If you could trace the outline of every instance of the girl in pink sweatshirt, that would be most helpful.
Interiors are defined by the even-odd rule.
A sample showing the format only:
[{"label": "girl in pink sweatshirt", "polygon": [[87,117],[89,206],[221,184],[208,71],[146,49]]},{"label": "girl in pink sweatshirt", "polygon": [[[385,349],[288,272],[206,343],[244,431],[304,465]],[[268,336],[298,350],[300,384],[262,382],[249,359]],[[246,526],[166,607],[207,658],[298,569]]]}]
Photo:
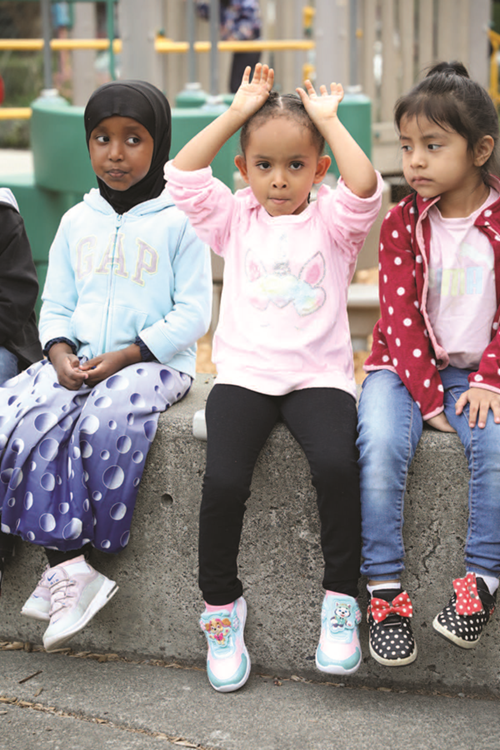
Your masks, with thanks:
[{"label": "girl in pink sweatshirt", "polygon": [[[296,95],[280,96],[272,92],[273,70],[259,64],[252,79],[248,67],[230,108],[188,143],[166,168],[169,190],[176,204],[188,215],[197,234],[225,259],[224,282],[219,325],[214,340],[214,358],[219,375],[207,403],[208,452],[200,519],[200,584],[206,607],[200,621],[208,642],[207,674],[214,689],[223,692],[236,690],[247,681],[251,663],[243,640],[246,606],[237,572],[237,556],[244,512],[256,460],[274,425],[281,417],[306,454],[317,493],[325,567],[321,638],[315,657],[319,670],[344,675],[356,671],[361,659],[357,626],[361,616],[356,600],[359,571],[360,519],[356,440],[356,410],[351,347],[346,308],[347,290],[359,251],[380,207],[381,183],[370,162],[336,116],[343,93],[340,83],[316,93],[309,81]],[[249,187],[235,194],[211,175],[210,163],[224,143],[241,127],[241,153],[234,162]],[[316,202],[308,202],[312,186],[322,182],[331,161],[323,152],[325,139],[331,148],[342,176],[336,190],[321,186]]]}]

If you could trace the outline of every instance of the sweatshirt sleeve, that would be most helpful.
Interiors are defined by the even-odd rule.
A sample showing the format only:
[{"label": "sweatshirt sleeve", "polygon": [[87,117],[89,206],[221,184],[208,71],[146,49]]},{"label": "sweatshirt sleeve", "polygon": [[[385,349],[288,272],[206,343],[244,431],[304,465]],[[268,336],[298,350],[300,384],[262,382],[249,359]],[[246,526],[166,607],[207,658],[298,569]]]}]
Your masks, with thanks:
[{"label": "sweatshirt sleeve", "polygon": [[38,281],[29,243],[22,218],[14,207],[1,204],[0,209],[0,224],[1,228],[0,245],[0,346],[12,337],[12,333],[21,329],[28,321],[33,311],[38,293]]},{"label": "sweatshirt sleeve", "polygon": [[372,353],[366,364],[367,371],[383,367],[395,371],[409,391],[422,413],[425,421],[443,411],[443,388],[434,352],[420,307],[416,281],[415,269],[423,260],[420,254],[415,255],[411,240],[411,225],[404,220],[402,206],[398,205],[387,214],[382,225],[379,252],[379,289],[381,317],[374,330]]},{"label": "sweatshirt sleeve", "polygon": [[210,324],[212,303],[212,279],[209,249],[196,235],[193,229],[186,219],[183,229],[179,235],[177,247],[172,262],[175,280],[172,309],[166,316],[140,332],[140,337],[159,362],[166,364],[176,355],[193,346],[199,338],[205,334]]},{"label": "sweatshirt sleeve", "polygon": [[177,207],[186,214],[198,237],[209,245],[215,253],[223,256],[235,204],[234,197],[231,191],[224,183],[213,177],[211,167],[193,171],[185,171],[177,169],[170,160],[165,167],[165,177],[167,181],[167,188]]},{"label": "sweatshirt sleeve", "polygon": [[39,327],[41,343],[44,348],[51,339],[66,338],[78,347],[78,342],[72,334],[71,320],[78,300],[74,270],[72,266],[70,250],[65,231],[65,221],[63,217],[49,252],[48,270],[42,297],[43,302],[40,314]]},{"label": "sweatshirt sleeve", "polygon": [[375,193],[368,198],[362,198],[353,193],[347,186],[340,176],[335,190],[331,191],[328,198],[328,188],[320,188],[318,195],[318,206],[324,220],[329,229],[333,243],[344,253],[348,262],[354,261],[359,253],[368,234],[379,213],[382,201],[383,179],[377,171],[377,187]]}]

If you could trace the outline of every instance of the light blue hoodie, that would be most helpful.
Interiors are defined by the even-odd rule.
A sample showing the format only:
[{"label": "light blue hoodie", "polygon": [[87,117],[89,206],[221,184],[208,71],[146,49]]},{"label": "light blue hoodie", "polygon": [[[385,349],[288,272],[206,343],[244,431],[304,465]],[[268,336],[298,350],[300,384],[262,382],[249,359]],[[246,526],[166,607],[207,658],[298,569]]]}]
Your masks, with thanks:
[{"label": "light blue hoodie", "polygon": [[138,335],[160,362],[194,377],[195,373],[195,342],[208,330],[211,314],[212,277],[208,247],[198,239],[184,214],[175,207],[166,188],[158,198],[138,204],[122,215],[117,214],[96,188],[92,189],[79,204],[70,209],[63,217],[50,251],[47,277],[42,297],[43,301],[39,326],[42,345],[55,338],[64,337],[74,342],[79,356],[85,355],[90,358],[106,352],[122,349],[134,342]]}]

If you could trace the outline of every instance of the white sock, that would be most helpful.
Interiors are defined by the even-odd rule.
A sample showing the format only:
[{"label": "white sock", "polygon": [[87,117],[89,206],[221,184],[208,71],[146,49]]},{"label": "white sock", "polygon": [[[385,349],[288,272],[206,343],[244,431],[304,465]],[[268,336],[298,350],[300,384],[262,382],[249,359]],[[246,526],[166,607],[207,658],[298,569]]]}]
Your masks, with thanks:
[{"label": "white sock", "polygon": [[85,574],[89,573],[90,567],[82,556],[62,563],[61,562],[60,566],[65,568],[69,574],[75,575],[76,574]]},{"label": "white sock", "polygon": [[378,582],[372,585],[367,585],[367,589],[371,596],[375,592],[379,590],[387,589],[392,590],[396,590],[401,589],[401,585],[400,581],[396,582]]}]

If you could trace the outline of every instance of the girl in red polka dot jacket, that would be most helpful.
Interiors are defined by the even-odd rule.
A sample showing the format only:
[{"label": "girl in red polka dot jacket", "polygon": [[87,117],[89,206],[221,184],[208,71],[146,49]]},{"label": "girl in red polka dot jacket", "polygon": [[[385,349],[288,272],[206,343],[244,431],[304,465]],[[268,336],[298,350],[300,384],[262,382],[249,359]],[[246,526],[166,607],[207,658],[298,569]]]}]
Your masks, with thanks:
[{"label": "girl in red polka dot jacket", "polygon": [[500,187],[497,148],[499,129],[497,111],[485,90],[472,80],[461,63],[441,63],[395,105],[395,124],[400,136],[404,176],[413,192],[388,212],[382,225],[380,247],[380,293],[381,317],[374,329],[372,352],[365,365],[368,375],[364,382],[359,408],[359,438],[362,521],[362,573],[367,576],[370,601],[368,610],[370,653],[379,663],[389,666],[403,666],[416,660],[417,648],[411,627],[412,603],[399,580],[404,569],[403,504],[408,471],[425,423],[440,431],[459,434],[471,471],[469,491],[469,525],[465,550],[465,577],[453,581],[453,596],[432,622],[437,633],[465,650],[475,647],[494,609],[500,571],[500,299]]}]

